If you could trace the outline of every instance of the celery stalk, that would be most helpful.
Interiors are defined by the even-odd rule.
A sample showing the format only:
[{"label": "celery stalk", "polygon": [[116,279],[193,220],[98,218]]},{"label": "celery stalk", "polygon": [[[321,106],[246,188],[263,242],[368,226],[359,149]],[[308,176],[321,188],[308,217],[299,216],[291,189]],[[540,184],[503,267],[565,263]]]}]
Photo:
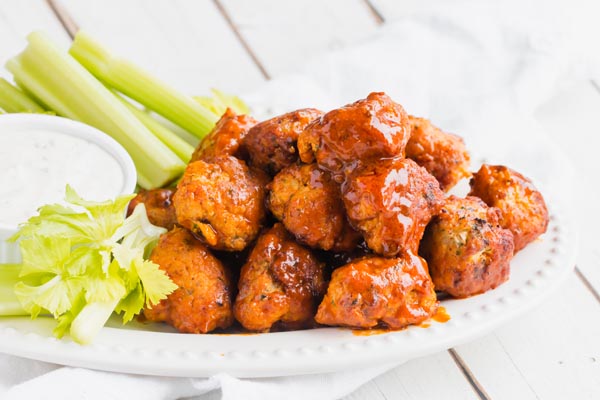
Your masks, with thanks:
[{"label": "celery stalk", "polygon": [[14,287],[19,280],[21,265],[13,264],[0,264],[0,316],[12,316],[29,315],[23,308],[15,294]]},{"label": "celery stalk", "polygon": [[69,53],[103,83],[119,91],[155,112],[163,116],[192,133],[201,139],[212,129],[218,118],[191,97],[177,91],[132,63],[113,57],[110,53],[83,31],[79,31],[76,36],[70,49]]},{"label": "celery stalk", "polygon": [[71,324],[70,333],[71,338],[78,343],[83,344],[90,344],[100,330],[106,323],[121,299],[116,299],[116,300],[105,302],[98,302],[87,304],[74,319]]},{"label": "celery stalk", "polygon": [[119,99],[129,110],[133,114],[157,137],[179,157],[183,162],[188,163],[195,148],[172,131],[154,119],[147,113],[139,109],[129,102],[121,97],[120,95],[116,94]]},{"label": "celery stalk", "polygon": [[69,55],[64,53],[41,32],[33,32],[28,37],[28,45],[24,51],[5,65],[14,76],[16,82],[39,99],[53,111],[60,115],[89,124],[109,134],[122,145],[132,157],[138,172],[138,183],[145,188],[151,188],[163,186],[178,177],[185,167],[184,163],[166,146],[157,138],[105,87]]},{"label": "celery stalk", "polygon": [[0,108],[9,113],[19,113],[23,112],[42,113],[46,111],[25,93],[21,90],[14,86],[4,79],[0,77]]}]

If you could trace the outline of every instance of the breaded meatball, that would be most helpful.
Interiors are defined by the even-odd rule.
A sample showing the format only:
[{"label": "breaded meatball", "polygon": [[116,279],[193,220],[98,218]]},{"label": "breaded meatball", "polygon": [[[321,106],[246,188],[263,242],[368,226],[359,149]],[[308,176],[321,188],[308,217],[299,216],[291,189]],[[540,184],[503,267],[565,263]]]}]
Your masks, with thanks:
[{"label": "breaded meatball", "polygon": [[155,306],[144,310],[144,317],[150,321],[165,322],[173,326],[181,332],[190,333],[206,333],[218,328],[227,328],[232,324],[233,320],[231,291],[232,287],[230,279],[222,264],[211,254],[207,248],[190,234],[187,230],[177,227],[162,236],[149,259],[160,266],[179,288]]},{"label": "breaded meatball", "polygon": [[239,291],[234,306],[234,315],[244,328],[254,331],[268,331],[273,328],[286,329],[294,329],[307,328],[313,325],[315,312],[318,304],[325,292],[327,285],[324,274],[324,267],[309,250],[295,242],[282,225],[278,223],[259,238],[246,263],[242,268],[238,287]]},{"label": "breaded meatball", "polygon": [[273,176],[281,170],[295,162],[298,158],[298,153],[296,147],[298,136],[310,122],[322,115],[321,111],[311,108],[307,108],[287,113],[260,123],[250,129],[244,140],[244,146],[248,153],[251,166],[265,171]]},{"label": "breaded meatball", "polygon": [[265,180],[263,176],[249,169],[242,161],[230,156],[223,156],[205,160],[198,160],[188,165],[173,197],[178,223],[189,230],[197,237],[212,248],[231,251],[239,251],[245,248],[259,233],[265,214]]},{"label": "breaded meatball", "polygon": [[513,255],[514,246],[512,233],[499,225],[501,211],[493,207],[489,207],[479,198],[474,197],[460,198],[450,195],[441,211],[429,224],[420,245],[420,253],[427,261],[436,290],[444,291],[454,297],[466,297],[485,292],[498,286],[509,279],[510,261]]},{"label": "breaded meatball", "polygon": [[269,186],[270,190],[268,204],[271,211],[299,241],[312,247],[316,247],[324,250],[349,251],[355,247],[361,237],[348,223],[343,203],[341,199],[339,184],[333,181],[329,173],[320,169],[316,164],[302,165],[293,164],[279,172]]},{"label": "breaded meatball", "polygon": [[154,225],[162,227],[168,230],[172,229],[177,222],[175,211],[172,201],[172,197],[174,192],[172,189],[152,189],[154,190],[140,191],[135,198],[132,199],[128,206],[127,215],[131,215],[136,206],[141,203],[144,203],[149,221]]},{"label": "breaded meatball", "polygon": [[547,208],[543,196],[534,186],[530,180],[514,170],[504,166],[483,165],[470,181],[471,189],[469,195],[481,198],[489,206],[498,208],[503,212],[499,223],[502,227],[510,230],[514,236],[514,249],[516,253],[546,231],[549,220]]},{"label": "breaded meatball", "polygon": [[315,159],[320,167],[337,174],[352,166],[358,161],[366,162],[383,158],[399,156],[404,156],[405,148],[410,135],[410,129],[408,117],[402,106],[396,103],[383,93],[371,93],[367,98],[329,112],[309,125],[301,134],[298,140],[298,147],[301,160],[306,163],[312,163]]},{"label": "breaded meatball", "polygon": [[406,157],[411,159],[424,168],[437,179],[442,190],[447,191],[453,187],[463,178],[470,176],[470,173],[468,169],[470,158],[465,145],[463,139],[456,135],[444,132],[435,126],[427,119],[409,116],[409,120],[411,125],[411,135],[406,148]]},{"label": "breaded meatball", "polygon": [[255,119],[248,115],[237,115],[229,107],[212,130],[199,144],[192,155],[191,162],[209,157],[222,156],[234,156],[238,158],[245,159],[247,155],[244,148],[241,144],[249,129],[257,123]]},{"label": "breaded meatball", "polygon": [[374,255],[364,240],[361,240],[359,244],[349,251],[338,252],[328,251],[322,251],[316,252],[320,259],[324,262],[326,266],[332,270],[340,267],[361,258]]},{"label": "breaded meatball", "polygon": [[365,257],[334,270],[327,292],[319,307],[315,319],[319,324],[364,328],[372,328],[378,326],[385,326],[395,330],[425,321],[434,314],[438,306],[434,286],[428,273],[426,262],[421,258],[407,252],[402,258]]},{"label": "breaded meatball", "polygon": [[416,253],[425,228],[433,216],[437,214],[443,203],[443,194],[436,179],[425,170],[410,159],[392,158],[369,164],[357,169],[347,178],[342,187],[343,199],[349,219],[353,226],[362,233],[368,245],[375,253],[390,257],[395,256],[405,249]]}]

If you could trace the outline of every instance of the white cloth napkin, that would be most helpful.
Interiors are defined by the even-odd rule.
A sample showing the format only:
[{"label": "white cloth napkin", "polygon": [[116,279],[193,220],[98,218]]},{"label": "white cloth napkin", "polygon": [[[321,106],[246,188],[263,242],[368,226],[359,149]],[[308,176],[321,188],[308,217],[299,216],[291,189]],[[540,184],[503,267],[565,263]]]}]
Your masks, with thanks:
[{"label": "white cloth napkin", "polygon": [[[429,1],[427,6],[395,21],[390,21],[371,38],[352,47],[316,57],[294,75],[276,78],[259,90],[245,96],[259,118],[310,105],[326,110],[366,96],[371,91],[386,91],[412,114],[426,116],[445,129],[466,136],[469,147],[494,146],[495,162],[509,162],[518,169],[520,160],[533,157],[537,162],[527,164],[528,172],[542,188],[551,179],[553,166],[544,165],[543,150],[546,145],[530,115],[536,107],[552,97],[559,90],[581,78],[600,77],[597,60],[586,50],[596,48],[593,42],[598,36],[593,30],[598,13],[578,7],[561,8],[547,2],[490,2]],[[59,366],[0,354],[0,397],[7,400],[42,398],[47,399],[174,399],[200,396],[207,393],[210,398],[235,399],[335,399],[341,397],[394,366],[377,366],[341,373],[266,379],[237,379],[221,373],[208,379],[162,378],[111,373]],[[505,146],[510,137],[523,132],[523,125],[532,134],[519,138],[528,154],[515,154],[514,146]]]}]

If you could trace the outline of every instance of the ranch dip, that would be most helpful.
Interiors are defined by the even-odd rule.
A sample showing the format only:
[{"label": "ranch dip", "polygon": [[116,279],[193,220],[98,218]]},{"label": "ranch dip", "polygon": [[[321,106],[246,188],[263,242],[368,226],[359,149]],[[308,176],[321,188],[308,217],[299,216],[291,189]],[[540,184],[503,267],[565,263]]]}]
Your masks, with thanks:
[{"label": "ranch dip", "polygon": [[16,226],[37,213],[37,208],[46,204],[63,202],[67,183],[71,185],[80,196],[87,200],[103,200],[112,199],[120,194],[124,184],[123,170],[117,160],[109,153],[98,145],[77,137],[54,131],[36,130],[31,129],[0,133],[0,225]]}]

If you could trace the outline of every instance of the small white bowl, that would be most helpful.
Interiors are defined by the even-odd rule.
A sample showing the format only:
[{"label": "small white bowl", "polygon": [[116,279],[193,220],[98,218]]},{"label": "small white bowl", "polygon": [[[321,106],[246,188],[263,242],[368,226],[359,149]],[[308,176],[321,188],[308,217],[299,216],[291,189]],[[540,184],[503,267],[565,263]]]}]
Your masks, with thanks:
[{"label": "small white bowl", "polygon": [[[123,184],[120,192],[115,195],[134,193],[137,177],[134,164],[130,156],[121,145],[109,136],[101,131],[88,125],[61,117],[39,114],[2,114],[0,118],[0,135],[13,131],[36,130],[41,130],[55,132],[86,140],[96,145],[114,158],[119,165],[123,175]],[[0,263],[20,263],[20,254],[18,244],[5,241],[17,232],[19,226],[13,226],[0,221]],[[90,179],[95,178],[91,175]]]}]

